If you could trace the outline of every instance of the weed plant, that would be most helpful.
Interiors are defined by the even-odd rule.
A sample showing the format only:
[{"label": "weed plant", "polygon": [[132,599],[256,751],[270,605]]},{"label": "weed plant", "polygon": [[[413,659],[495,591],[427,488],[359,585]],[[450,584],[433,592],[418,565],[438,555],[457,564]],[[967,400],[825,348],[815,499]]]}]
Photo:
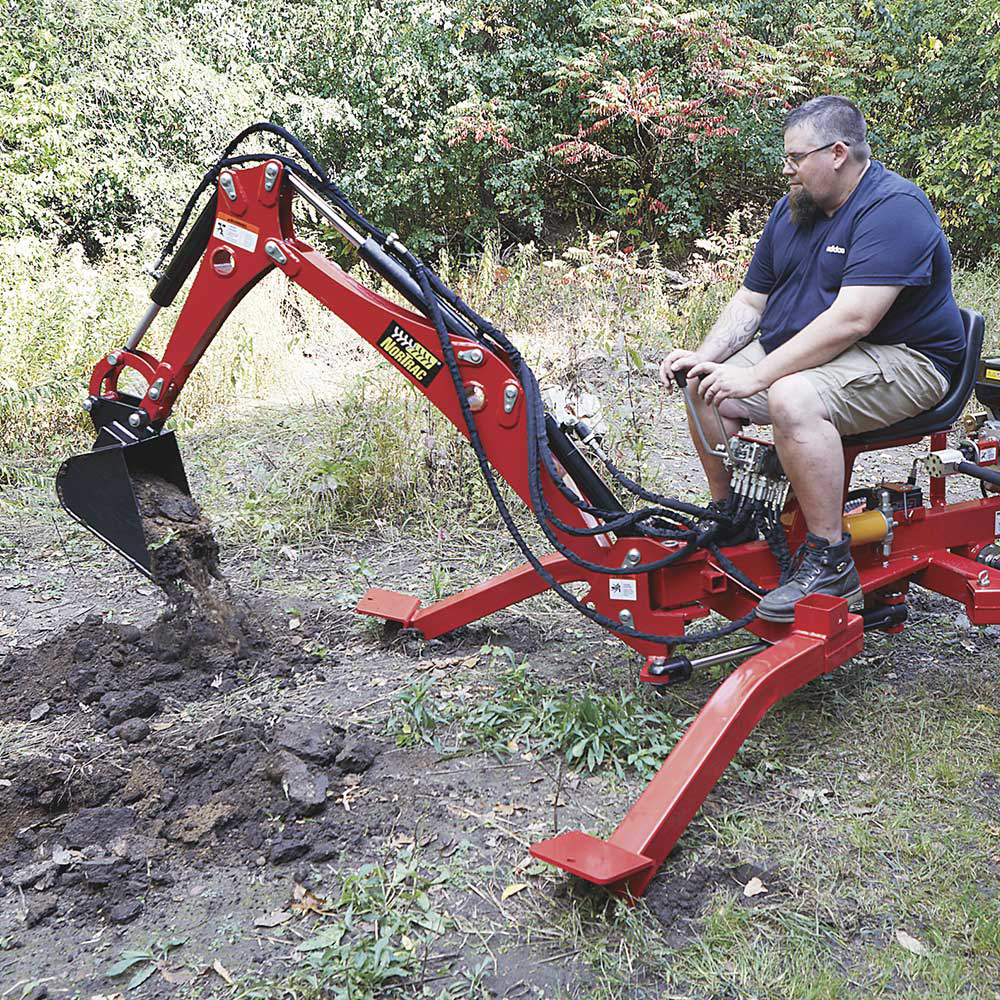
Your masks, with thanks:
[{"label": "weed plant", "polygon": [[290,1000],[368,1000],[391,995],[456,1000],[481,996],[477,973],[456,972],[455,978],[465,980],[459,984],[434,988],[423,985],[426,978],[439,979],[442,967],[433,952],[436,943],[454,926],[454,920],[442,913],[433,895],[447,883],[444,874],[426,871],[411,851],[400,854],[392,864],[367,864],[345,878],[335,899],[316,899],[322,915],[312,936],[294,946],[301,963],[295,974],[280,983],[260,984],[238,994],[243,1000],[281,997]]},{"label": "weed plant", "polygon": [[398,696],[386,728],[401,746],[425,742],[446,754],[474,748],[502,758],[516,752],[537,755],[562,754],[570,767],[591,772],[608,766],[622,779],[628,772],[649,781],[681,735],[684,724],[662,709],[653,708],[637,693],[622,689],[610,692],[589,690],[562,693],[532,677],[527,663],[516,664],[509,648],[484,647],[482,651],[494,664],[498,658],[508,661],[494,688],[484,691],[462,687],[438,691],[433,678],[409,684]]}]

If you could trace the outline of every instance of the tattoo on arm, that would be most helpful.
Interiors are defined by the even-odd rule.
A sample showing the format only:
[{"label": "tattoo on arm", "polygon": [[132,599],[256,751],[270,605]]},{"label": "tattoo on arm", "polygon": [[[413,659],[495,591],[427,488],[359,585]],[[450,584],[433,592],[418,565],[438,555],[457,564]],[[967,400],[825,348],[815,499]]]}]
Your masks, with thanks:
[{"label": "tattoo on arm", "polygon": [[734,299],[729,302],[710,331],[701,349],[701,353],[710,353],[719,361],[724,361],[748,344],[753,339],[761,320],[761,313],[744,303]]}]

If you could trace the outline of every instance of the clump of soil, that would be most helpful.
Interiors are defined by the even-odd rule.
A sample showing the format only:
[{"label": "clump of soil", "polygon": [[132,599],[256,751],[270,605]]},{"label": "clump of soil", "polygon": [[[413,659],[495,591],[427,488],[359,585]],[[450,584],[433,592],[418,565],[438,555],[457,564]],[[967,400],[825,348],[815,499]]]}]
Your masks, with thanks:
[{"label": "clump of soil", "polygon": [[183,580],[198,590],[208,589],[213,579],[221,578],[219,563],[219,547],[211,527],[197,502],[172,483],[151,474],[137,473],[131,478],[151,558],[154,581],[169,593],[175,590],[179,581]]},{"label": "clump of soil", "polygon": [[214,618],[225,627],[238,630],[240,613],[233,603],[231,592],[219,566],[219,547],[210,523],[195,500],[172,483],[151,474],[136,473],[132,481],[149,553],[153,580],[163,590],[171,604],[184,613],[196,606],[206,615]]},{"label": "clump of soil", "polygon": [[[364,839],[369,821],[341,805],[379,754],[378,747],[366,738],[325,722],[282,723],[275,728],[241,717],[224,717],[185,731],[182,738],[163,733],[144,754],[122,753],[116,756],[92,743],[6,763],[0,789],[0,899],[23,908],[25,922],[39,923],[55,913],[69,918],[98,914],[120,924],[143,912],[135,903],[171,886],[176,876],[202,862],[215,866],[231,861],[281,865],[300,859],[325,861]],[[305,794],[322,788],[319,800]]]},{"label": "clump of soil", "polygon": [[64,632],[32,649],[13,651],[0,659],[0,719],[38,721],[55,715],[86,714],[95,730],[103,731],[135,719],[147,719],[159,713],[165,698],[198,701],[235,690],[249,676],[265,675],[287,677],[317,662],[315,656],[292,645],[279,649],[264,627],[247,614],[226,626],[193,611],[183,614],[170,610],[163,618],[144,629],[105,621],[95,614],[69,626]]}]

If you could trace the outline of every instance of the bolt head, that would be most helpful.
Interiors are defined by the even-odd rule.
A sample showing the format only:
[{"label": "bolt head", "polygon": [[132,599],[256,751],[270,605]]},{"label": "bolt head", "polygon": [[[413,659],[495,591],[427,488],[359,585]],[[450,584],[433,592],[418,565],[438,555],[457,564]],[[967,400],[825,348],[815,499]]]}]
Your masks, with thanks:
[{"label": "bolt head", "polygon": [[132,413],[128,418],[128,423],[131,427],[136,428],[140,427],[142,423],[142,417],[137,413]]},{"label": "bolt head", "polygon": [[114,352],[108,354],[106,359],[108,364],[113,367],[117,366],[119,362],[119,355]]},{"label": "bolt head", "polygon": [[94,405],[94,400],[89,397],[82,401],[82,409],[86,412],[92,412]]},{"label": "bolt head", "polygon": [[619,612],[618,619],[622,624],[631,626],[633,622],[633,615],[629,610],[625,609]]}]

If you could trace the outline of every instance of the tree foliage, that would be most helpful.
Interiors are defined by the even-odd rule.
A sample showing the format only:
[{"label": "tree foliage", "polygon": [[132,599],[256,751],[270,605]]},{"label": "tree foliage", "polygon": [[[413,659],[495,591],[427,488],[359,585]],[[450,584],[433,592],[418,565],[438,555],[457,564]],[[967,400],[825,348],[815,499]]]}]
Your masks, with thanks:
[{"label": "tree foliage", "polygon": [[505,240],[525,240],[579,226],[625,230],[633,240],[684,243],[749,204],[767,205],[779,192],[780,122],[787,108],[817,93],[842,92],[856,98],[869,119],[876,155],[926,188],[961,255],[977,258],[1000,240],[1000,11],[993,0],[707,0],[698,8],[679,0],[573,0],[557,5],[541,0],[183,0],[1,0],[4,32],[0,39],[0,169],[5,181],[0,237],[29,233],[82,246],[91,258],[122,239],[167,231],[186,195],[230,135],[254,120],[278,120],[309,142],[363,209],[425,249],[444,242],[465,246],[492,228]]}]

